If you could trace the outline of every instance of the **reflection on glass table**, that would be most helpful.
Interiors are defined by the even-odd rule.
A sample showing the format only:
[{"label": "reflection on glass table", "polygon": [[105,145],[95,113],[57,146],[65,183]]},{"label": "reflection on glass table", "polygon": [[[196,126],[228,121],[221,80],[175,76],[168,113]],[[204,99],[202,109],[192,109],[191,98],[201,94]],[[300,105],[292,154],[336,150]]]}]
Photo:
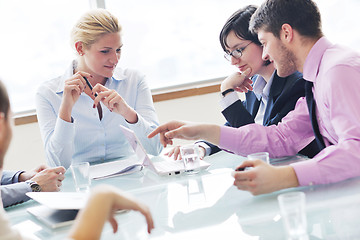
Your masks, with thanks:
[{"label": "reflection on glass table", "polygon": [[[277,200],[279,194],[295,191],[303,191],[306,196],[306,212],[308,225],[307,232],[310,239],[360,239],[359,217],[360,213],[360,177],[335,184],[294,188],[258,196],[253,196],[247,192],[238,190],[233,184],[231,173],[245,158],[224,152],[221,152],[207,159],[212,165],[208,170],[195,175],[185,175],[169,177],[161,177],[147,169],[136,173],[92,182],[92,187],[101,184],[110,184],[126,191],[148,205],[153,215],[155,223],[155,228],[151,235],[147,235],[144,217],[135,212],[129,212],[115,216],[119,223],[119,232],[114,236],[110,225],[106,224],[103,232],[102,239],[218,239],[224,238],[229,239],[287,239],[284,229]],[[70,227],[61,228],[55,231],[48,228],[37,221],[26,212],[27,207],[38,206],[35,202],[32,201],[6,209],[12,224],[20,229],[31,233],[35,239],[64,239]],[[75,191],[71,176],[67,172],[62,191]]]}]

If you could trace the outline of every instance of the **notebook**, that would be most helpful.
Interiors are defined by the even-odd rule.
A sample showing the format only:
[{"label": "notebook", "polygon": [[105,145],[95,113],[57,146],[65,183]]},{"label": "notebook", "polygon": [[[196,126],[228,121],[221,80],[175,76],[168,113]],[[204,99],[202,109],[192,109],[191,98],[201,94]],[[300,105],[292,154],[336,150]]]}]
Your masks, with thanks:
[{"label": "notebook", "polygon": [[[160,155],[161,156],[155,156],[150,159],[144,148],[139,140],[135,134],[132,130],[120,125],[120,128],[130,144],[139,160],[142,160],[144,166],[148,166],[148,167],[159,175],[164,176],[178,175],[184,173],[185,169],[183,161],[179,160],[176,161],[172,158]],[[200,170],[205,170],[211,165],[204,161],[200,161]]]}]

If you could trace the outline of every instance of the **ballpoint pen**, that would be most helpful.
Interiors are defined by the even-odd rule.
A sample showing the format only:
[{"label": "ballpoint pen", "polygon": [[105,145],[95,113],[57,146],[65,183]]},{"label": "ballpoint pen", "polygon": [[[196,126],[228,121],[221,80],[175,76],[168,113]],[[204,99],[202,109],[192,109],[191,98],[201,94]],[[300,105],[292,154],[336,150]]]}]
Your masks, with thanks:
[{"label": "ballpoint pen", "polygon": [[[92,92],[93,88],[91,84],[86,77],[83,77],[89,87]],[[93,95],[96,97],[99,95],[96,93]]]},{"label": "ballpoint pen", "polygon": [[236,171],[243,171],[247,169],[244,167],[240,167],[235,170]]}]

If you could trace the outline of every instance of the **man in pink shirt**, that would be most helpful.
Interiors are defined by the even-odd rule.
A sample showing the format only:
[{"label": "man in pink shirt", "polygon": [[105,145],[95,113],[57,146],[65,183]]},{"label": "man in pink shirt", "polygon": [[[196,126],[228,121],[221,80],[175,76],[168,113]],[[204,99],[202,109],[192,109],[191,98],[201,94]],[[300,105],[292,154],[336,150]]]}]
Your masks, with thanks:
[{"label": "man in pink shirt", "polygon": [[[272,61],[277,69],[278,75],[284,77],[296,71],[303,72],[304,79],[308,81],[309,86],[313,85],[309,92],[315,103],[303,97],[299,99],[294,110],[287,115],[278,125],[265,127],[260,125],[252,124],[237,129],[209,124],[196,124],[174,121],[158,127],[149,137],[159,133],[161,140],[164,145],[172,143],[172,138],[195,139],[204,139],[237,154],[246,155],[250,153],[266,151],[270,153],[271,158],[294,155],[314,138],[314,132],[319,132],[317,137],[323,146],[323,150],[312,159],[287,166],[275,167],[260,161],[245,161],[238,168],[253,167],[250,171],[238,171],[233,174],[235,179],[234,183],[239,189],[249,191],[254,195],[272,192],[286,188],[318,184],[326,184],[360,176],[360,101],[360,54],[338,45],[331,44],[324,36],[321,30],[321,20],[319,11],[315,3],[311,1],[297,0],[266,0],[254,14],[250,23],[250,29],[258,34],[259,39],[263,46],[263,59]],[[307,100],[314,110],[310,118]]]}]

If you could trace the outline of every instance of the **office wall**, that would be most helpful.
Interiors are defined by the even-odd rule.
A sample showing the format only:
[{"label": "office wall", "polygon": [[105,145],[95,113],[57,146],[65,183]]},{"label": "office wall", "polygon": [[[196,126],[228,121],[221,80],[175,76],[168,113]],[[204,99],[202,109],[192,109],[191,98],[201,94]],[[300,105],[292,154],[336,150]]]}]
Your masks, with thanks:
[{"label": "office wall", "polygon": [[[161,124],[171,120],[176,119],[189,121],[208,122],[219,124],[223,124],[225,121],[220,111],[219,102],[219,93],[212,93],[203,95],[188,97],[154,103]],[[11,170],[20,169],[28,170],[40,164],[45,164],[43,145],[38,125],[37,123],[14,126],[13,136],[13,140],[10,146],[5,162],[5,169]],[[177,140],[174,144],[183,144],[187,141],[181,141]]]}]

